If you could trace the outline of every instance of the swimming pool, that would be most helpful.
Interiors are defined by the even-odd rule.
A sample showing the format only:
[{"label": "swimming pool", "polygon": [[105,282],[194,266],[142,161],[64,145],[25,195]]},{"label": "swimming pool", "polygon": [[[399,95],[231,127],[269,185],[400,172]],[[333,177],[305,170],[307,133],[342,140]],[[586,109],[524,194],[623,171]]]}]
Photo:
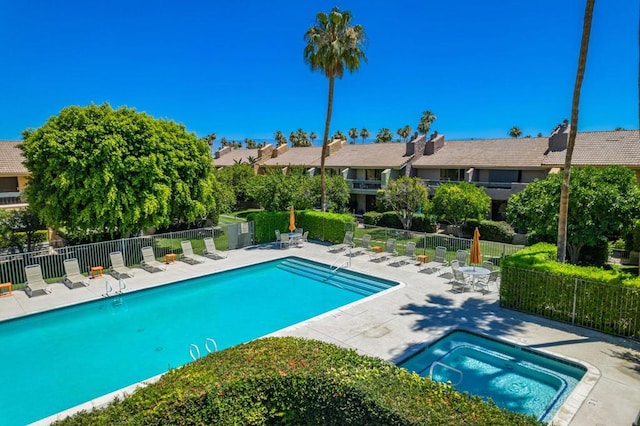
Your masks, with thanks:
[{"label": "swimming pool", "polygon": [[214,339],[220,349],[246,342],[353,302],[398,284],[345,270],[333,271],[325,265],[296,258],[278,260],[187,280],[172,284],[12,320],[0,322],[0,359],[4,360],[0,373],[0,383],[4,384],[1,397],[0,425],[20,425],[35,421],[113,391],[141,381],[191,361],[189,346],[195,344],[205,353],[205,338]]},{"label": "swimming pool", "polygon": [[466,331],[453,331],[397,365],[424,376],[430,376],[435,380],[442,382],[450,381],[456,390],[491,399],[500,407],[513,411],[535,416],[540,421],[549,422],[587,371],[583,366],[530,349]]}]

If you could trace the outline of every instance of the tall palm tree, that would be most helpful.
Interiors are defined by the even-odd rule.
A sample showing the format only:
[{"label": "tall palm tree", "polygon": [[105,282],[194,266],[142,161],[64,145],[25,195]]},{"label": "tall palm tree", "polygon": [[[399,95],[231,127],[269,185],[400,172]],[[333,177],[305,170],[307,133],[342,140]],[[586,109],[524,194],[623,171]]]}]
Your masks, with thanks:
[{"label": "tall palm tree", "polygon": [[558,262],[565,263],[566,253],[568,212],[571,164],[578,125],[578,118],[580,94],[586,66],[587,57],[593,12],[595,0],[587,0],[586,5],[583,24],[582,37],[576,78],[572,102],[571,121],[563,174],[563,180],[561,192],[558,226],[557,253],[557,258]]},{"label": "tall palm tree", "polygon": [[364,128],[360,131],[360,136],[362,139],[362,143],[365,143],[366,140],[369,136],[370,135],[368,129]]},{"label": "tall palm tree", "polygon": [[312,131],[309,135],[309,139],[311,140],[311,144],[313,145],[316,138],[317,138],[317,134],[316,133]]},{"label": "tall palm tree", "polygon": [[509,131],[509,135],[513,138],[517,138],[521,136],[522,135],[522,131],[519,127],[515,126],[513,126]]},{"label": "tall palm tree", "polygon": [[338,7],[333,7],[328,15],[322,12],[317,13],[314,25],[305,32],[304,38],[307,44],[304,50],[304,61],[310,65],[312,71],[320,70],[329,80],[327,114],[324,128],[321,158],[321,205],[322,211],[326,211],[325,161],[328,151],[328,141],[332,110],[334,85],[335,78],[342,78],[345,68],[350,72],[357,70],[362,59],[366,62],[366,56],[363,49],[365,38],[364,28],[360,25],[351,25],[352,16],[349,11],[340,11]]},{"label": "tall palm tree", "polygon": [[422,113],[422,116],[418,125],[417,129],[419,133],[426,135],[429,131],[431,125],[437,118],[431,111],[427,110]]},{"label": "tall palm tree", "polygon": [[274,138],[276,142],[276,145],[279,146],[283,144],[286,144],[287,142],[286,138],[282,132],[283,131],[277,130],[274,135]]},{"label": "tall palm tree", "polygon": [[352,144],[355,144],[356,140],[358,137],[359,133],[357,128],[352,128],[348,131],[349,135],[349,136],[352,140]]},{"label": "tall palm tree", "polygon": [[393,136],[389,128],[381,128],[376,137],[375,143],[386,143],[390,142],[393,138]]}]

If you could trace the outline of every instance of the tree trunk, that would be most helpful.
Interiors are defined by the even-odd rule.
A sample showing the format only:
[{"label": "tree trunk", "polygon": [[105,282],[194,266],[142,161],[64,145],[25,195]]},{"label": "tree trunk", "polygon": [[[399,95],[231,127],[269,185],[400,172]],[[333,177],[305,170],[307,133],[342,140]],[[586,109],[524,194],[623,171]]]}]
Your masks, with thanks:
[{"label": "tree trunk", "polygon": [[570,180],[572,155],[574,149],[578,123],[578,118],[580,94],[582,83],[584,76],[586,65],[593,12],[595,0],[587,0],[585,11],[581,44],[578,63],[578,67],[573,96],[572,104],[570,130],[568,143],[566,153],[561,194],[558,225],[557,258],[558,262],[564,263],[566,256],[568,211]]},{"label": "tree trunk", "polygon": [[325,124],[323,142],[321,156],[321,210],[326,212],[326,197],[325,174],[325,159],[328,155],[329,133],[332,110],[334,83],[334,76],[329,77],[328,102],[326,120]]}]

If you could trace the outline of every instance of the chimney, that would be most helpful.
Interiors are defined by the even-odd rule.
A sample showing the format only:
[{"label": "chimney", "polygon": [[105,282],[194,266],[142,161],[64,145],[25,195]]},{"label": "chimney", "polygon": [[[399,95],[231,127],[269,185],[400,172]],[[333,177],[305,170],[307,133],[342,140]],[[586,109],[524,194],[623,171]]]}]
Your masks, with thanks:
[{"label": "chimney", "polygon": [[274,159],[281,155],[288,151],[289,147],[288,148],[288,144],[284,143],[285,144],[282,144],[276,148],[272,155]]},{"label": "chimney", "polygon": [[437,131],[434,131],[431,136],[428,142],[426,142],[424,150],[424,155],[432,155],[442,148],[444,145],[444,135],[439,135]]},{"label": "chimney", "polygon": [[549,150],[553,152],[563,151],[567,148],[568,144],[569,131],[570,127],[567,119],[557,126],[552,132],[551,136],[549,138]]},{"label": "chimney", "polygon": [[258,159],[260,162],[265,161],[271,158],[272,158],[273,152],[273,145],[269,144],[265,144],[265,145],[259,148],[258,151]]},{"label": "chimney", "polygon": [[410,158],[405,168],[405,176],[411,177],[412,171],[412,164],[417,160],[422,157],[425,150],[426,140],[426,135],[422,135],[418,136],[417,133],[412,140],[406,144],[405,156]]},{"label": "chimney", "polygon": [[214,154],[214,159],[219,159],[221,156],[226,154],[230,152],[231,151],[231,147],[229,146],[224,146],[217,150]]},{"label": "chimney", "polygon": [[328,151],[327,156],[329,156],[340,150],[340,148],[347,142],[340,139],[335,139],[329,143],[328,146]]}]

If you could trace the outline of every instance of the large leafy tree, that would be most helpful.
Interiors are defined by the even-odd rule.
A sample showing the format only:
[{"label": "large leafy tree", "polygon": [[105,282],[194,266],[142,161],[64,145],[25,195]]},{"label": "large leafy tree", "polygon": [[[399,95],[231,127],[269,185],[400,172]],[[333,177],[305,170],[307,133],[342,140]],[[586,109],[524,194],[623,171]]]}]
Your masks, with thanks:
[{"label": "large leafy tree", "polygon": [[437,187],[431,200],[431,212],[437,216],[439,220],[448,222],[455,226],[460,230],[461,225],[470,220],[481,220],[485,218],[490,211],[491,205],[491,199],[482,188],[467,182],[461,182],[457,184],[442,184]]},{"label": "large leafy tree", "polygon": [[207,142],[186,131],[183,125],[164,120],[157,120],[146,114],[124,107],[113,110],[109,104],[93,105],[85,107],[72,106],[64,109],[38,129],[24,132],[24,141],[21,146],[30,175],[29,182],[25,192],[31,207],[46,225],[79,234],[90,232],[107,233],[113,236],[126,236],[148,227],[161,227],[177,222],[189,223],[215,214],[217,206],[214,194],[217,184],[213,175],[210,149]]},{"label": "large leafy tree", "polygon": [[312,27],[307,30],[304,36],[306,43],[304,50],[304,61],[310,65],[312,71],[319,70],[329,79],[327,112],[323,136],[323,141],[321,157],[321,205],[323,212],[326,208],[325,167],[325,160],[328,154],[329,133],[332,111],[335,78],[342,78],[345,70],[352,72],[359,68],[361,60],[367,61],[363,48],[365,37],[364,29],[360,24],[352,25],[352,14],[348,11],[340,11],[339,7],[334,7],[328,14],[320,12],[316,15],[316,19]]},{"label": "large leafy tree", "polygon": [[574,88],[572,103],[571,122],[563,172],[563,182],[560,197],[559,214],[557,228],[557,254],[559,262],[564,262],[567,250],[567,233],[568,215],[572,157],[578,126],[579,104],[581,89],[585,71],[591,29],[591,25],[595,0],[587,0],[584,14],[581,44],[578,62],[578,66]]},{"label": "large leafy tree", "polygon": [[413,218],[420,208],[425,207],[428,200],[428,191],[418,178],[402,177],[389,183],[383,192],[382,199],[383,203],[388,207],[392,209],[400,220],[405,230],[410,229]]},{"label": "large leafy tree", "polygon": [[255,176],[254,170],[251,164],[235,164],[229,167],[225,167],[215,172],[216,177],[221,186],[232,193],[231,201],[231,205],[235,209],[239,210],[248,207],[251,203],[251,199],[247,194]]},{"label": "large leafy tree", "polygon": [[[586,245],[593,246],[606,236],[621,236],[628,230],[632,219],[640,216],[640,188],[637,183],[633,172],[621,166],[612,166],[604,168],[587,167],[574,169],[572,173],[572,195],[569,201],[568,232],[567,247],[570,260],[573,264],[578,261],[581,249]],[[527,185],[524,190],[512,196],[509,200],[506,212],[509,223],[517,229],[525,230],[537,240],[552,242],[556,236],[560,198],[564,178],[561,173],[549,175],[546,179],[536,181]]]},{"label": "large leafy tree", "polygon": [[36,244],[45,240],[46,233],[40,232],[47,229],[30,207],[26,209],[12,210],[4,210],[0,209],[0,247],[16,249],[20,252],[26,251],[30,252],[34,250]]}]

